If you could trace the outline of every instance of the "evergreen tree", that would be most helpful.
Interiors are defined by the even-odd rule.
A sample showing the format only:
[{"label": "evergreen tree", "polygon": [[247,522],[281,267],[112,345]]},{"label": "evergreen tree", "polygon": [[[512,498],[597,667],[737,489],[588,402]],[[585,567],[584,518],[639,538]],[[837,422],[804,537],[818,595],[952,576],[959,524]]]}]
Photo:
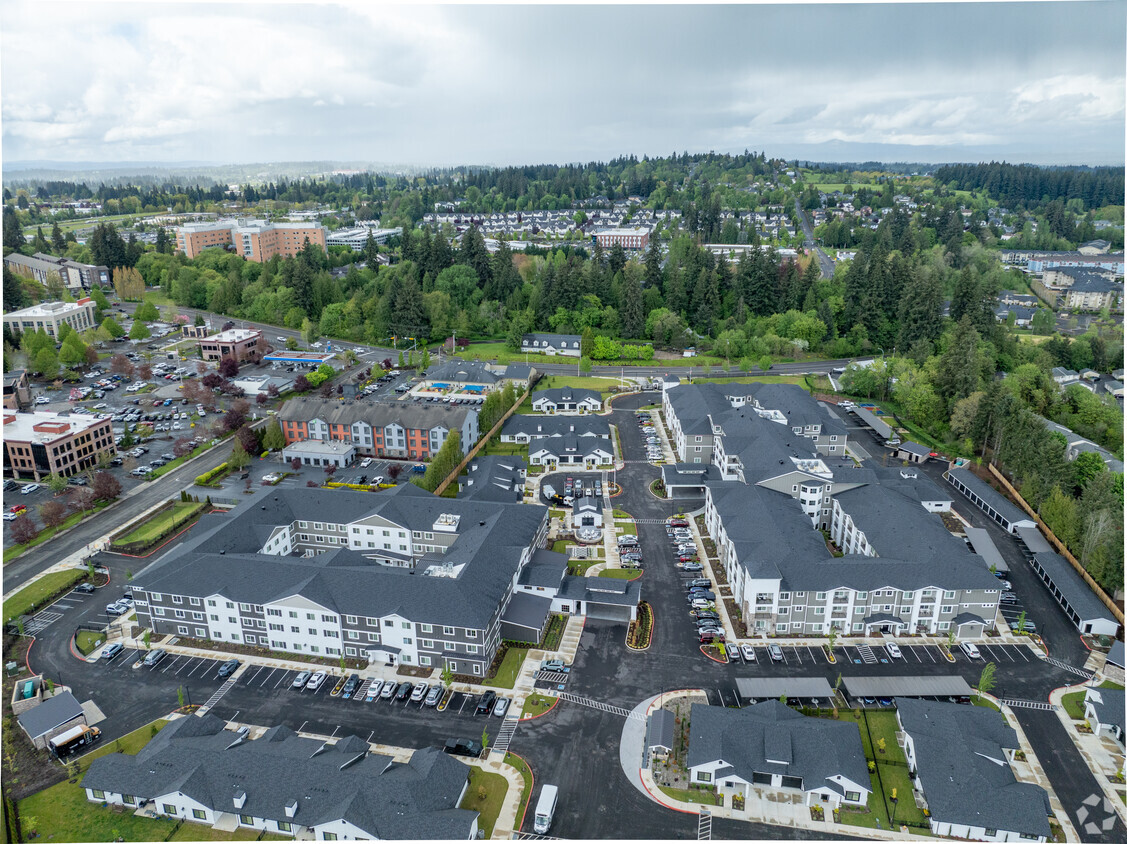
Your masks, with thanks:
[{"label": "evergreen tree", "polygon": [[3,210],[3,249],[22,253],[26,252],[27,243],[22,232],[17,213],[7,205]]},{"label": "evergreen tree", "polygon": [[391,327],[396,335],[402,337],[414,337],[422,341],[428,336],[429,330],[423,298],[414,274],[411,273],[404,279],[394,303]]},{"label": "evergreen tree", "polygon": [[43,231],[42,226],[37,228],[33,243],[33,250],[38,253],[47,253],[50,249],[50,245]]},{"label": "evergreen tree", "polygon": [[663,276],[661,265],[661,254],[657,238],[651,235],[648,248],[644,262],[645,269],[643,282],[646,287],[664,293]]},{"label": "evergreen tree", "polygon": [[156,251],[161,254],[166,254],[169,250],[169,239],[166,231],[162,226],[157,229],[155,244]]},{"label": "evergreen tree", "polygon": [[473,268],[482,287],[488,286],[492,271],[492,261],[484,243],[484,239],[476,225],[471,225],[462,237],[461,249],[459,251],[459,262]]},{"label": "evergreen tree", "polygon": [[66,242],[60,227],[56,220],[52,225],[51,240],[51,244],[55,254],[60,256],[66,251]]},{"label": "evergreen tree", "polygon": [[263,447],[270,451],[277,451],[285,447],[285,439],[279,423],[276,417],[272,417],[266,429],[263,440]]},{"label": "evergreen tree", "polygon": [[696,330],[707,336],[713,333],[719,305],[719,294],[715,272],[703,269],[699,273],[693,297],[694,305],[694,320]]},{"label": "evergreen tree", "polygon": [[634,339],[642,337],[645,321],[645,311],[643,299],[643,292],[636,273],[628,270],[624,275],[621,291],[619,311],[621,322],[622,336],[627,339]]},{"label": "evergreen tree", "polygon": [[940,282],[932,273],[917,269],[905,287],[900,303],[898,316],[900,327],[897,339],[897,348],[904,352],[916,348],[923,342],[929,350],[940,335],[943,294]]},{"label": "evergreen tree", "polygon": [[378,246],[376,242],[371,229],[369,228],[365,244],[363,249],[363,253],[366,267],[374,272],[378,271]]},{"label": "evergreen tree", "polygon": [[31,302],[19,279],[10,269],[8,265],[3,264],[3,301],[4,309],[8,311],[18,310],[28,306]]},{"label": "evergreen tree", "polygon": [[940,359],[937,372],[936,383],[940,393],[950,404],[970,395],[978,389],[980,380],[980,362],[978,348],[980,337],[969,316],[965,314],[947,338],[947,346]]}]

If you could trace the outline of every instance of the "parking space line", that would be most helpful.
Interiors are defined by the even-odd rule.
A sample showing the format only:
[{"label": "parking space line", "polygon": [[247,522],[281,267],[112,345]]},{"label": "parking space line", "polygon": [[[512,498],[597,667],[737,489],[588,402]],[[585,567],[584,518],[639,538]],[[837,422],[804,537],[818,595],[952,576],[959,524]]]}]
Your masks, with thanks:
[{"label": "parking space line", "polygon": [[264,686],[273,674],[279,669],[273,668],[266,676],[260,685],[260,686]]},{"label": "parking space line", "polygon": [[201,659],[196,665],[192,667],[192,668],[186,676],[190,677],[204,664],[204,660]]},{"label": "parking space line", "polygon": [[282,682],[286,680],[290,673],[289,671],[285,671],[276,683],[274,688],[276,689],[280,686]]},{"label": "parking space line", "polygon": [[297,732],[299,733],[303,731],[305,726],[309,723],[308,721],[304,721],[302,725],[299,727]]},{"label": "parking space line", "polygon": [[800,663],[801,666],[802,662],[801,657],[799,649],[796,647],[792,649],[796,652],[795,653],[796,659],[799,665]]},{"label": "parking space line", "polygon": [[916,658],[918,662],[923,662],[916,650],[915,646],[906,646],[910,653]]},{"label": "parking space line", "polygon": [[164,673],[182,659],[182,655],[176,655],[174,659],[168,661],[166,665],[162,668],[161,673]]},{"label": "parking space line", "polygon": [[255,672],[254,674],[247,678],[247,685],[250,685],[262,670],[264,670],[264,666],[260,666]]},{"label": "parking space line", "polygon": [[1021,646],[1014,646],[1014,650],[1023,660],[1027,662],[1031,661],[1029,657],[1025,652],[1025,648]]},{"label": "parking space line", "polygon": [[185,668],[195,663],[191,670],[187,676],[191,675],[192,671],[199,667],[199,657],[188,657],[187,661],[182,664],[176,673],[179,674]]}]

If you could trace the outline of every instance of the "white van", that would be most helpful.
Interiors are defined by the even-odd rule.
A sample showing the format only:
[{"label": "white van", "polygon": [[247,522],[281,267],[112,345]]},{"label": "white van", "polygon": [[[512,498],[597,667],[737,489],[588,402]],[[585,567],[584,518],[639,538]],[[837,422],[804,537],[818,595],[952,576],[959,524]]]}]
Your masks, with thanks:
[{"label": "white van", "polygon": [[546,834],[550,828],[556,806],[558,791],[557,787],[553,785],[544,785],[536,807],[534,823],[534,833],[542,835]]}]

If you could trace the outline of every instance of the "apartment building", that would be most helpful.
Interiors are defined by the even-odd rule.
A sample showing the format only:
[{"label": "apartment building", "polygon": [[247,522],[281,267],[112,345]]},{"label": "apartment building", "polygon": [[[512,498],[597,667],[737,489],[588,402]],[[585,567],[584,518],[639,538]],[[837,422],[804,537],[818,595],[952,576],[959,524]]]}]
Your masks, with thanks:
[{"label": "apartment building", "polygon": [[13,332],[27,333],[42,329],[52,338],[57,338],[60,326],[66,324],[76,331],[82,332],[96,327],[95,316],[96,305],[91,298],[83,298],[74,303],[62,302],[46,302],[23,309],[4,314],[3,322]]},{"label": "apartment building", "polygon": [[43,253],[35,253],[29,257],[16,252],[4,257],[4,263],[14,273],[32,278],[45,285],[52,275],[57,276],[69,292],[80,294],[112,283],[109,267],[84,264],[64,257],[58,257]]},{"label": "apartment building", "polygon": [[4,416],[4,472],[16,477],[31,478],[38,481],[53,473],[65,476],[71,476],[96,465],[103,454],[113,456],[116,452],[112,423],[110,417],[95,417],[83,415],[65,415],[49,412],[17,413],[6,412]]},{"label": "apartment building", "polygon": [[278,416],[287,446],[304,441],[341,441],[352,444],[360,455],[404,459],[428,459],[439,450],[451,431],[459,431],[461,452],[466,453],[478,439],[478,409],[467,406],[307,398],[294,398],[285,403]]},{"label": "apartment building", "polygon": [[469,784],[469,766],[435,747],[418,749],[406,763],[375,752],[355,734],[329,741],[303,737],[283,725],[271,727],[255,738],[228,728],[225,721],[208,714],[173,721],[136,754],[109,754],[93,761],[82,783],[89,801],[134,810],[143,803],[160,816],[225,830],[257,831],[309,840],[374,840],[378,839],[473,840],[477,834],[479,813],[459,808]]},{"label": "apartment building", "polygon": [[599,231],[595,234],[594,238],[598,245],[604,249],[609,249],[617,245],[629,250],[643,250],[648,247],[650,235],[650,229],[639,227],[631,227],[629,228],[616,228]]},{"label": "apartment building", "polygon": [[139,624],[165,634],[245,644],[279,652],[365,658],[383,663],[450,669],[459,674],[484,677],[501,641],[501,625],[520,574],[547,536],[548,510],[544,506],[438,498],[408,483],[376,495],[345,490],[277,489],[243,503],[225,516],[205,515],[187,540],[140,573],[133,582]]},{"label": "apartment building", "polygon": [[326,250],[326,229],[318,222],[280,222],[272,223],[260,220],[240,220],[189,223],[176,228],[177,250],[194,259],[204,249],[215,247],[225,248],[242,256],[248,260],[261,263],[269,260],[276,255],[291,257],[299,252],[307,242]]},{"label": "apartment building", "polygon": [[202,359],[210,361],[231,357],[240,362],[262,353],[266,345],[261,331],[252,329],[231,329],[200,338],[199,345]]}]

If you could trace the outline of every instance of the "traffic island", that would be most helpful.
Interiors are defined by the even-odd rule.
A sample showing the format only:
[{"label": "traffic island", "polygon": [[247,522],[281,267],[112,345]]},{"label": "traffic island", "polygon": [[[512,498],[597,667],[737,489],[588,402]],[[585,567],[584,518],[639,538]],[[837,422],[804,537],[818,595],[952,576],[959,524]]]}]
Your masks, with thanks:
[{"label": "traffic island", "polygon": [[647,650],[651,643],[654,624],[653,608],[643,600],[637,607],[637,619],[631,622],[628,628],[626,640],[627,647],[631,650],[638,651]]}]

